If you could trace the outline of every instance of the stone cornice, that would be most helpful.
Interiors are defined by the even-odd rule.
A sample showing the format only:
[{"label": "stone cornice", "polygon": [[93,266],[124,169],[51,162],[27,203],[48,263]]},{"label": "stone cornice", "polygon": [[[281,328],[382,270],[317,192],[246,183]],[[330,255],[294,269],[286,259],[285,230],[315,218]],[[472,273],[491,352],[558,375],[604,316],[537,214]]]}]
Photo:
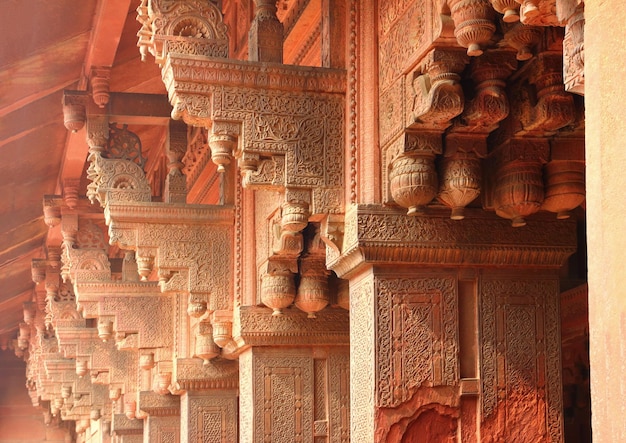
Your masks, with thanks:
[{"label": "stone cornice", "polygon": [[172,395],[160,395],[150,391],[141,391],[139,394],[139,404],[138,406],[140,410],[151,416],[176,416],[180,414],[180,398]]},{"label": "stone cornice", "polygon": [[327,308],[316,313],[316,319],[307,318],[307,313],[294,308],[284,310],[282,316],[272,316],[272,310],[268,308],[248,306],[240,308],[240,328],[239,335],[247,346],[280,346],[303,345],[349,345],[349,312],[339,308]]},{"label": "stone cornice", "polygon": [[234,225],[234,209],[230,206],[174,204],[143,202],[132,202],[134,203],[113,204],[109,204],[105,210],[106,224],[123,222],[127,223],[184,224],[219,224]]},{"label": "stone cornice", "polygon": [[138,435],[143,434],[143,420],[129,419],[123,414],[113,414],[113,418],[111,426],[111,430],[114,434],[118,436],[123,435]]},{"label": "stone cornice", "polygon": [[357,269],[363,263],[374,264],[460,266],[559,268],[576,249],[576,225],[574,221],[565,221],[536,215],[524,228],[512,228],[508,222],[482,210],[470,210],[465,220],[459,221],[450,220],[447,214],[433,208],[429,209],[428,215],[423,217],[408,217],[398,209],[372,205],[361,205],[350,208],[345,218],[345,232],[340,256],[334,251],[328,254],[327,266],[342,277]]},{"label": "stone cornice", "polygon": [[209,86],[229,86],[270,90],[298,91],[298,93],[346,93],[346,71],[336,69],[285,65],[276,63],[241,61],[193,55],[169,54],[162,69],[163,80],[171,98],[176,93],[210,93]]}]

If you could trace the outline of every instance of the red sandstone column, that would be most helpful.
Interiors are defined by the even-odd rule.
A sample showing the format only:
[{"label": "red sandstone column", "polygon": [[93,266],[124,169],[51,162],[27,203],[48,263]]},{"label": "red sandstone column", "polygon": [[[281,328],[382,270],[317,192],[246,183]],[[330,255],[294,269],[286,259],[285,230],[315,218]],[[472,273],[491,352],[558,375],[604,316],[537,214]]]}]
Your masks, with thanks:
[{"label": "red sandstone column", "polygon": [[624,18],[626,14],[626,3],[619,0],[608,0],[603,2],[585,1],[585,59],[587,224],[591,387],[593,440],[601,442],[626,442],[626,421],[623,417],[626,410],[626,297],[624,266],[626,262],[626,206],[624,202],[626,151],[623,146],[626,135],[626,84],[623,80],[624,62],[626,55]]}]

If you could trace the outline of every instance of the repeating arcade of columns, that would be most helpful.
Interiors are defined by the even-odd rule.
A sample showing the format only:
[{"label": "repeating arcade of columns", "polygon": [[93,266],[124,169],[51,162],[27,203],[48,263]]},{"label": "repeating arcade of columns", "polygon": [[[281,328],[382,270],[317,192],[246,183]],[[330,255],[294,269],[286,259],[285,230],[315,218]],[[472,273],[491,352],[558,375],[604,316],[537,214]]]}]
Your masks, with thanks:
[{"label": "repeating arcade of columns", "polygon": [[[457,0],[448,2],[404,1],[406,17],[423,8],[431,14],[405,63],[411,68],[388,73],[362,51],[375,50],[382,66],[404,44],[392,36],[403,19],[395,19],[375,37],[367,23],[385,20],[385,1],[377,11],[352,1],[335,8],[323,1],[324,21],[346,23],[345,33],[333,28],[325,31],[321,69],[282,65],[283,27],[277,18],[275,2],[258,0],[249,32],[248,62],[229,59],[229,38],[219,10],[213,3],[145,1],[139,6],[141,56],[152,54],[160,65],[175,119],[210,130],[208,146],[221,180],[231,187],[214,206],[187,203],[188,178],[183,175],[188,129],[175,120],[168,123],[165,152],[169,162],[162,202],[153,202],[137,136],[123,128],[110,129],[110,97],[99,76],[94,77],[91,94],[65,93],[67,129],[78,129],[86,121],[89,158],[87,195],[96,206],[90,206],[70,187],[44,200],[44,214],[51,231],[46,259],[32,263],[36,292],[20,331],[19,349],[28,353],[30,390],[34,402],[47,407],[50,420],[73,420],[84,441],[161,441],[400,442],[427,435],[430,441],[503,441],[523,433],[525,441],[562,441],[558,270],[576,249],[575,223],[566,219],[584,200],[582,121],[577,103],[568,91],[582,93],[582,67],[581,2]],[[558,32],[537,26],[566,24],[565,67],[574,66],[563,79],[563,52]],[[118,139],[135,149],[119,153]],[[472,203],[481,194],[483,209]],[[347,56],[331,51],[345,47]]]}]

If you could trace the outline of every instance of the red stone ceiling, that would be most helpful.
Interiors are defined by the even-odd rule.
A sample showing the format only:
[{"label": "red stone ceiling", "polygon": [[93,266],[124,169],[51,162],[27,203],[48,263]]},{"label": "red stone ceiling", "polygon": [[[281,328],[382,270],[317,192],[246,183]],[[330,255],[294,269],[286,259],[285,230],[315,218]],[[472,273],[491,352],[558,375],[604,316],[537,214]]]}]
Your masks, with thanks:
[{"label": "red stone ceiling", "polygon": [[[0,90],[0,231],[0,338],[15,338],[15,332],[22,319],[22,302],[31,299],[34,286],[30,277],[31,258],[43,257],[48,228],[43,222],[42,199],[45,194],[61,194],[61,171],[82,166],[88,150],[83,133],[71,136],[63,125],[61,98],[64,89],[87,89],[88,66],[113,65],[111,77],[111,91],[165,93],[157,66],[150,60],[141,64],[135,36],[139,26],[135,19],[138,1],[124,0],[0,0]],[[65,159],[78,158],[73,166]]]}]

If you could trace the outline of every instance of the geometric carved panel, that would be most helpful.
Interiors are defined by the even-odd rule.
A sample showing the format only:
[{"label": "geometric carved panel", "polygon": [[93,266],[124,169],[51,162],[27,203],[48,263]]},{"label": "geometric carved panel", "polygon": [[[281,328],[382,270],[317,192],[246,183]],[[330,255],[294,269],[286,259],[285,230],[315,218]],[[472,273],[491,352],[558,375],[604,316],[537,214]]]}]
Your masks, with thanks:
[{"label": "geometric carved panel", "polygon": [[266,357],[258,355],[254,362],[255,396],[255,442],[265,442],[269,441],[278,443],[305,442],[312,443],[313,431],[313,391],[312,387],[313,373],[313,359],[308,356],[300,356],[281,351],[284,357]]},{"label": "geometric carved panel", "polygon": [[562,408],[559,315],[558,308],[559,298],[558,281],[554,279],[538,279],[535,275],[533,281],[512,277],[482,277],[480,287],[480,311],[482,400],[483,434],[496,436],[504,441],[534,442],[539,441],[562,442]]},{"label": "geometric carved panel", "polygon": [[377,345],[378,385],[377,407],[394,407],[410,399],[417,389],[424,384],[431,386],[454,385],[458,384],[458,315],[456,279],[450,275],[441,277],[407,278],[377,278]]},{"label": "geometric carved panel", "polygon": [[347,346],[319,347],[306,347],[276,348],[254,347],[240,356],[240,419],[241,441],[247,443],[263,443],[267,442],[286,443],[346,443],[350,441],[349,422],[349,350]]},{"label": "geometric carved panel", "polygon": [[181,414],[182,420],[187,422],[183,428],[183,441],[194,442],[228,443],[237,441],[237,397],[235,391],[229,390],[209,391],[211,390],[185,394],[181,400]]}]

